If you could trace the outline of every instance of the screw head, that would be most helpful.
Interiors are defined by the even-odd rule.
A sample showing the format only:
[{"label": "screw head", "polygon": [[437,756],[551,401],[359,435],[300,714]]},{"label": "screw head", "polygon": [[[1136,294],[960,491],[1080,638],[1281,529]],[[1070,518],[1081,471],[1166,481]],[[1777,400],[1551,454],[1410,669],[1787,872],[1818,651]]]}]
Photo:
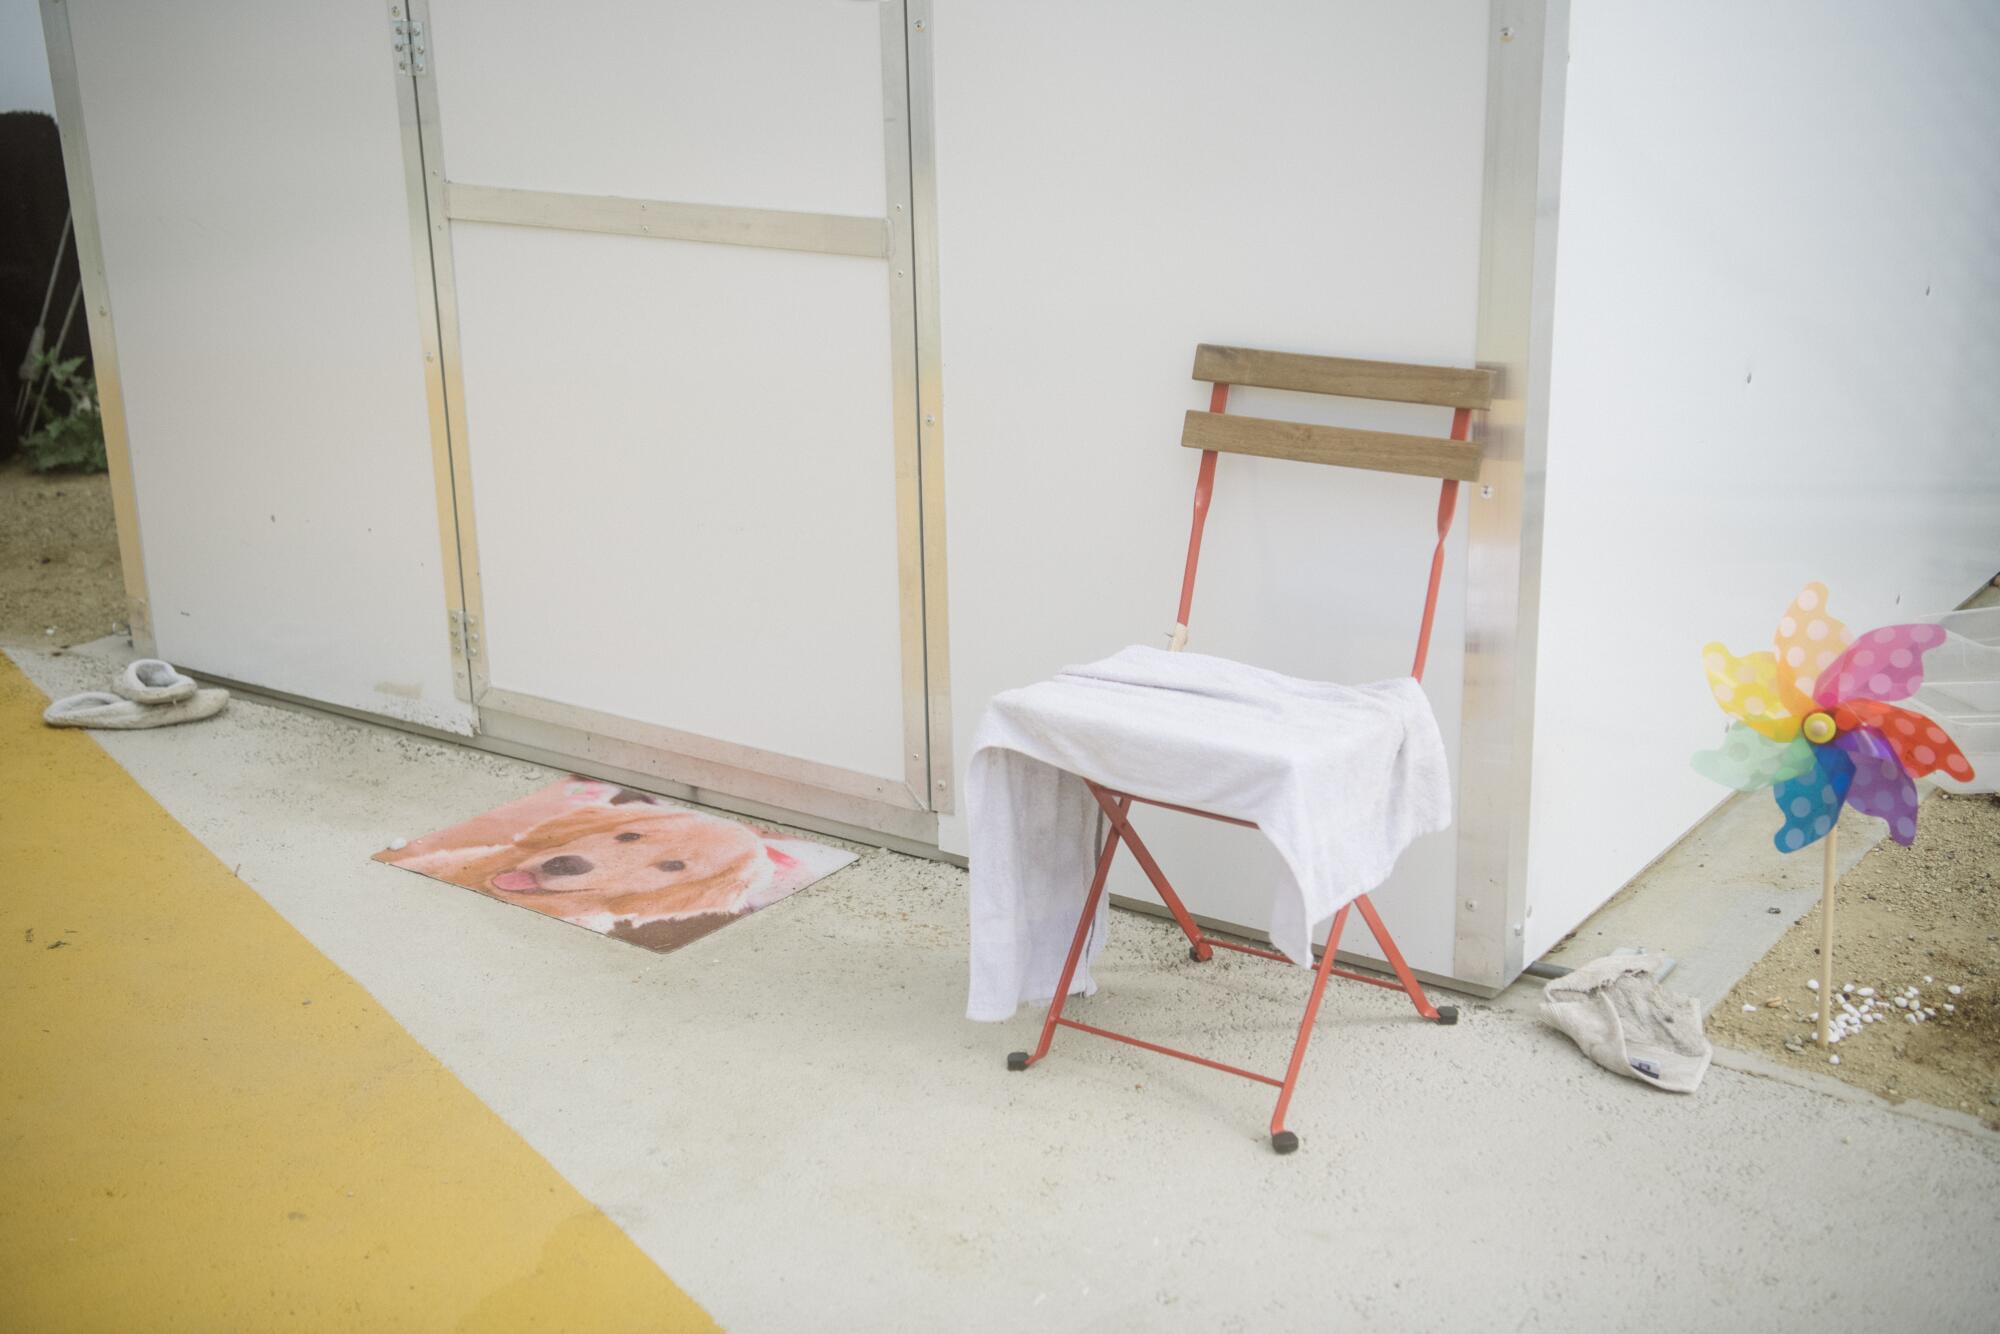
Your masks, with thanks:
[{"label": "screw head", "polygon": [[1500,37],[1503,42],[1512,42],[1514,35],[1514,29],[1510,26],[1503,26],[1500,30]]},{"label": "screw head", "polygon": [[922,19],[917,19],[914,24],[915,29],[922,32],[925,28],[925,21]]}]

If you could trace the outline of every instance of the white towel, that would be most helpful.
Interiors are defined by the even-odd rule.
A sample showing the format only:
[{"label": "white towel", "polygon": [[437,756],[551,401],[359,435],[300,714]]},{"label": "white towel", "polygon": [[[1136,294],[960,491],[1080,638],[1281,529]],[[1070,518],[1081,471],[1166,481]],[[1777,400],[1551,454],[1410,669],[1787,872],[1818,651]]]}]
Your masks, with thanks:
[{"label": "white towel", "polygon": [[[971,863],[971,981],[968,1018],[1003,1021],[1023,1002],[1052,998],[1094,866],[1098,808],[1083,781],[1256,823],[1279,851],[1289,875],[1274,888],[1268,929],[1275,946],[1295,962],[1310,967],[1312,931],[1341,907],[1383,882],[1410,841],[1449,826],[1451,795],[1443,743],[1427,699],[1413,678],[1352,687],[1307,681],[1209,656],[1134,646],[1098,663],[1064,670],[1055,679],[996,696],[975,735],[966,791]],[[1098,920],[1070,991],[1094,993],[1089,963],[1102,951],[1109,910],[1100,902]]]}]

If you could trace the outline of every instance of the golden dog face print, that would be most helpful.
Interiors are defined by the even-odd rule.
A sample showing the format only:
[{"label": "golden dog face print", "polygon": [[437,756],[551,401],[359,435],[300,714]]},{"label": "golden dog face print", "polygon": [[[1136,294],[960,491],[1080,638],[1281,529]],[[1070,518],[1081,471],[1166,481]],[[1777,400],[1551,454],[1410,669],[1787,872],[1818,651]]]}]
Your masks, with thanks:
[{"label": "golden dog face print", "polygon": [[459,824],[376,854],[376,859],[660,952],[667,952],[800,890],[856,859],[854,854],[828,844],[679,806],[645,793],[583,778],[571,778]]}]

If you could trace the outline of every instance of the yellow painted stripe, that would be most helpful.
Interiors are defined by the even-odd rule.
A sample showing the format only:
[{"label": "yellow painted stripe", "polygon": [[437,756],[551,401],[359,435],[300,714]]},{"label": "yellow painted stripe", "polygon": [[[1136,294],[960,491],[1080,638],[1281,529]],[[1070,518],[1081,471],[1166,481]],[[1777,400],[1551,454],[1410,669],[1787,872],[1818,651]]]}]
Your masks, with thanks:
[{"label": "yellow painted stripe", "polygon": [[0,1329],[29,1331],[444,1330],[683,1330],[716,1328],[695,1303],[369,997],[161,809],[87,734],[43,728],[41,694],[0,655],[0,976]]}]

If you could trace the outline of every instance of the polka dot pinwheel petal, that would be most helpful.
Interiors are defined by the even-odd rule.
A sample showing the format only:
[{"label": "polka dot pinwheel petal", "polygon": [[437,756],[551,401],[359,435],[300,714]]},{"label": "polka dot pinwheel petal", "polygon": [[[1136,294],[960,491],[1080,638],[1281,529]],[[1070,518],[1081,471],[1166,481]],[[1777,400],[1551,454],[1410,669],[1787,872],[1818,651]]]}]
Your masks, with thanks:
[{"label": "polka dot pinwheel petal", "polygon": [[1779,697],[1790,713],[1801,718],[1814,711],[1813,689],[1821,673],[1831,665],[1849,645],[1850,637],[1845,626],[1827,614],[1828,592],[1823,583],[1809,582],[1780,619],[1775,638],[1775,654],[1778,666],[1777,681]]},{"label": "polka dot pinwheel petal", "polygon": [[1907,698],[1919,688],[1923,679],[1922,654],[1944,642],[1945,632],[1938,626],[1918,623],[1885,627],[1863,634],[1818,676],[1812,696],[1823,708],[1863,698],[1884,702]]},{"label": "polka dot pinwheel petal", "polygon": [[1755,791],[1806,772],[1813,767],[1813,748],[1802,739],[1796,738],[1787,743],[1774,741],[1741,722],[1730,725],[1721,746],[1714,750],[1696,752],[1692,766],[1704,777],[1740,791]]},{"label": "polka dot pinwheel petal", "polygon": [[1771,740],[1783,743],[1798,737],[1801,720],[1784,705],[1779,691],[1777,658],[1771,651],[1761,651],[1738,658],[1719,643],[1711,643],[1703,649],[1703,659],[1712,694],[1723,709]]},{"label": "polka dot pinwheel petal", "polygon": [[1889,748],[1910,778],[1920,778],[1939,771],[1961,783],[1975,777],[1972,765],[1943,727],[1920,713],[1870,699],[1857,699],[1838,706],[1834,716],[1844,730],[1856,727],[1872,728]]},{"label": "polka dot pinwheel petal", "polygon": [[1836,745],[1812,746],[1814,765],[1807,772],[1783,781],[1773,789],[1774,798],[1785,820],[1773,841],[1780,852],[1794,852],[1817,841],[1832,829],[1854,777],[1855,765],[1849,754]]},{"label": "polka dot pinwheel petal", "polygon": [[1914,783],[1883,736],[1871,728],[1861,728],[1841,734],[1834,742],[1853,762],[1853,778],[1847,794],[1847,803],[1864,814],[1883,820],[1889,827],[1890,837],[1904,846],[1913,842],[1917,829],[1918,794]]}]

